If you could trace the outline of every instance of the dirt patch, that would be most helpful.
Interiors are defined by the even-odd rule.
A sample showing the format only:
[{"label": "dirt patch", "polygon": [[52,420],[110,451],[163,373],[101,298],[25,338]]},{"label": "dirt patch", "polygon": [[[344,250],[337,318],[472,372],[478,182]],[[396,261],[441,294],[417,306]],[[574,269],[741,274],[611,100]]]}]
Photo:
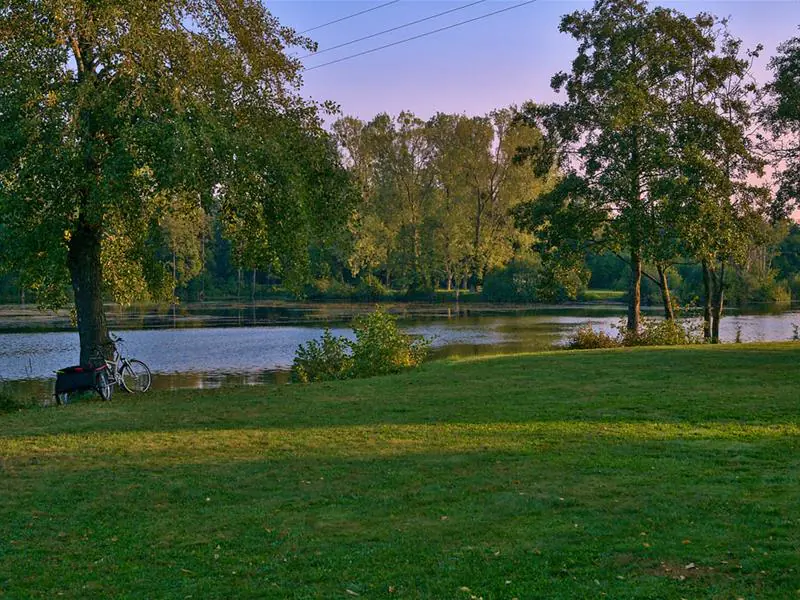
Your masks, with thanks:
[{"label": "dirt patch", "polygon": [[697,565],[694,563],[681,564],[676,562],[662,561],[657,567],[643,570],[646,573],[661,577],[666,577],[682,581],[688,579],[695,579],[709,576],[716,573],[715,568]]}]

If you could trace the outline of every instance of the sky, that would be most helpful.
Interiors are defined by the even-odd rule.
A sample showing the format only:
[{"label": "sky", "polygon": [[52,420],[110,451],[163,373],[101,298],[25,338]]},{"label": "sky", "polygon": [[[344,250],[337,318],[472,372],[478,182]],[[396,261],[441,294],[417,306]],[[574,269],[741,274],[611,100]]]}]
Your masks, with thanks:
[{"label": "sky", "polygon": [[[315,68],[311,67],[519,4],[524,0],[486,0],[423,23],[303,59],[306,67],[302,95],[317,100],[332,100],[340,105],[342,113],[368,119],[381,112],[395,114],[406,109],[425,119],[439,112],[477,115],[529,100],[548,102],[559,98],[550,88],[550,79],[556,72],[568,70],[577,48],[572,38],[558,31],[560,16],[578,9],[590,9],[594,2],[575,0],[541,0],[451,29],[339,63]],[[763,43],[764,51],[753,70],[763,83],[769,80],[767,64],[779,43],[800,34],[800,0],[667,0],[650,3],[680,10],[691,16],[703,11],[730,18],[730,29],[749,49]],[[477,0],[400,0],[384,7],[306,34],[318,43],[321,50],[437,13],[471,4]],[[301,32],[347,15],[385,4],[386,0],[266,0],[266,7],[284,24]]]}]

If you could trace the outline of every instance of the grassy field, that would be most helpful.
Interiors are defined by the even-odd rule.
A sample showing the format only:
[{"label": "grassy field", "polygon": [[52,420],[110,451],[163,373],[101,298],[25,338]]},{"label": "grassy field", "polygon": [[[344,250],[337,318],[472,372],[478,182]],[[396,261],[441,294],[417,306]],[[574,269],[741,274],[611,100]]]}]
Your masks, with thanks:
[{"label": "grassy field", "polygon": [[111,402],[88,401],[61,408],[35,409],[0,416],[0,596],[11,598],[470,598],[781,598],[800,598],[800,343],[544,354],[428,364],[418,372],[354,382],[118,396]]},{"label": "grassy field", "polygon": [[625,296],[627,292],[615,290],[610,290],[590,289],[584,291],[582,294],[581,299],[585,301],[621,301]]}]

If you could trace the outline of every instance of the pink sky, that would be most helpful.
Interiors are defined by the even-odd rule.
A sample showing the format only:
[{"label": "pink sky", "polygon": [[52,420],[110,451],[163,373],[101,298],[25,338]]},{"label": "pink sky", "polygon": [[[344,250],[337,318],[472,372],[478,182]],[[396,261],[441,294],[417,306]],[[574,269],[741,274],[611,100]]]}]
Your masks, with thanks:
[{"label": "pink sky", "polygon": [[[494,109],[533,100],[544,103],[558,99],[549,86],[553,73],[568,69],[577,49],[572,38],[557,31],[561,15],[574,11],[591,9],[592,0],[539,0],[531,4],[420,39],[304,73],[303,95],[319,100],[333,100],[339,104],[343,113],[369,119],[381,112],[395,114],[408,109],[424,119],[438,112],[484,114]],[[781,42],[800,34],[800,0],[676,0],[651,3],[693,14],[708,12],[730,19],[730,29],[749,49],[763,43],[764,51],[754,65],[755,76],[763,83],[769,80],[767,64]],[[309,33],[319,44],[320,50],[444,11],[470,4],[475,0],[401,0],[385,7]],[[284,24],[302,31],[335,19],[384,4],[387,0],[267,0],[267,7]],[[514,5],[521,1],[487,0],[481,3],[411,27],[303,60],[307,68]]]}]

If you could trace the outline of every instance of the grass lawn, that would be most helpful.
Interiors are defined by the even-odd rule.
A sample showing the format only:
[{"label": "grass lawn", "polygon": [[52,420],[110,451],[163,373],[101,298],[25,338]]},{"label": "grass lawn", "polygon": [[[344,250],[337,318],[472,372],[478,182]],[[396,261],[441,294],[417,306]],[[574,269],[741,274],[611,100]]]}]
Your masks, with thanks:
[{"label": "grass lawn", "polygon": [[452,599],[613,598],[799,598],[800,587],[800,344],[781,344],[553,353],[427,364],[417,372],[353,382],[115,396],[111,403],[90,400],[61,408],[34,409],[0,417],[0,598],[435,598]]},{"label": "grass lawn", "polygon": [[586,301],[619,301],[623,299],[626,293],[625,291],[611,290],[590,289],[584,291],[581,298]]}]

